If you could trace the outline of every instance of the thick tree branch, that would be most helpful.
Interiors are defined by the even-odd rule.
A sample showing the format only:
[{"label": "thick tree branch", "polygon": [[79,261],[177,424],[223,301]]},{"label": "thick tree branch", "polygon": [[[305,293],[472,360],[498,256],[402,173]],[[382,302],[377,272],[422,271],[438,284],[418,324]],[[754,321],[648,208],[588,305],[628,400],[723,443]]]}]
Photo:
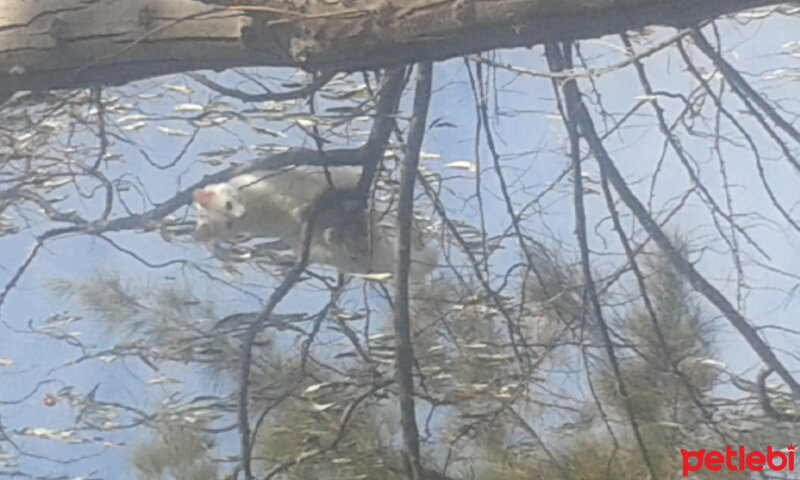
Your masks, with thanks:
[{"label": "thick tree branch", "polygon": [[269,0],[259,9],[215,7],[193,0],[157,0],[101,1],[63,0],[56,3],[45,0],[0,0],[0,98],[20,90],[41,90],[83,87],[98,84],[119,84],[165,74],[204,69],[220,70],[243,66],[279,66],[302,67],[309,71],[348,71],[401,65],[423,60],[438,60],[491,49],[537,45],[546,41],[593,38],[653,25],[664,25],[684,28],[740,10],[782,3],[771,0],[627,0],[623,2],[607,0],[491,0],[394,2],[369,0],[303,3],[303,10],[287,11],[287,1]]}]

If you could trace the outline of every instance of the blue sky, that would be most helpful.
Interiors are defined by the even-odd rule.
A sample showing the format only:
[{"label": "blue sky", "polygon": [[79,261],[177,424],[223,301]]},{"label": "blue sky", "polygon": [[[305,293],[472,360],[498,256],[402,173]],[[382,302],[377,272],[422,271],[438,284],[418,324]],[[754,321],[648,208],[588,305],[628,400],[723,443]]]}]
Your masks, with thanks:
[{"label": "blue sky", "polygon": [[[121,272],[125,278],[190,284],[197,294],[209,295],[231,310],[258,308],[252,299],[216,283],[210,283],[192,270],[175,267],[149,269],[100,240],[76,235],[48,243],[1,309],[0,357],[13,360],[13,366],[0,369],[0,400],[21,398],[45,377],[56,381],[20,405],[0,407],[5,429],[37,426],[52,428],[69,427],[76,413],[64,405],[46,409],[40,402],[40,394],[68,384],[85,393],[99,383],[98,398],[152,408],[173,388],[145,384],[155,374],[137,362],[107,363],[96,360],[47,372],[80,354],[74,349],[33,334],[15,333],[8,328],[23,329],[29,320],[40,326],[48,315],[68,309],[80,313],[73,303],[55,297],[42,286],[46,277],[88,279],[97,270]],[[498,111],[509,113],[493,124],[508,180],[519,178],[532,193],[519,195],[520,201],[541,190],[565,168],[565,133],[560,119],[554,116],[553,92],[548,79],[497,72],[496,84],[504,87],[496,98]],[[763,219],[742,219],[753,224],[752,235],[771,254],[769,261],[743,245],[749,284],[742,305],[748,317],[758,324],[797,325],[798,306],[792,295],[778,289],[792,287],[788,279],[755,265],[756,261],[795,272],[798,264],[798,234],[785,229],[756,180],[753,159],[739,148],[722,145],[736,211],[759,213]],[[468,172],[443,166],[457,160],[474,161],[475,111],[463,60],[457,59],[437,65],[430,119],[441,117],[457,127],[430,130],[423,149],[442,158],[423,161],[426,167],[455,178],[447,182],[459,195],[447,195],[448,207],[457,219],[479,224],[475,201],[461,202],[475,184]],[[727,59],[743,70],[760,76],[747,78],[761,91],[790,111],[796,110],[796,84],[765,79],[766,73],[781,68],[797,68],[799,59],[783,54],[783,44],[797,40],[797,20],[778,16],[763,21],[742,24],[719,22]],[[292,146],[313,146],[297,127],[288,130],[285,139],[266,138],[233,123],[229,127],[203,131],[176,168],[164,171],[149,166],[136,150],[118,142],[111,148],[126,160],[111,167],[109,175],[140,179],[157,203],[215,168],[195,162],[197,153],[219,147],[275,142]],[[650,110],[645,106],[629,127],[609,140],[610,152],[641,198],[647,199],[651,176],[664,144]],[[667,228],[688,235],[693,245],[708,247],[697,265],[732,300],[736,294],[732,263],[706,213],[693,199]],[[185,238],[167,243],[157,233],[123,232],[111,238],[155,263],[181,258],[211,266],[218,265],[202,247]],[[566,243],[567,258],[575,258],[570,184],[566,181],[546,201],[546,210],[525,220],[529,231]],[[163,84],[191,84],[197,91],[189,96],[173,91],[166,101],[139,100],[142,109],[154,114],[171,114],[173,103],[206,103],[208,92],[178,75],[104,91],[107,97],[160,90]],[[739,111],[761,148],[771,182],[786,205],[795,210],[798,199],[797,175],[780,160],[778,149]],[[631,68],[595,79],[607,111],[621,113],[639,101],[640,89]],[[694,85],[674,48],[645,60],[655,90],[686,91]],[[588,196],[588,215],[601,226],[593,230],[592,247],[599,252],[597,269],[608,272],[621,261],[620,250],[604,218],[605,206],[600,196]],[[155,130],[155,124],[178,128],[183,122],[158,122],[129,136],[159,161],[166,162],[182,150],[185,137],[168,137]],[[484,144],[479,151],[484,174],[486,228],[494,234],[509,225]],[[104,478],[126,478],[128,450],[112,447],[99,458],[91,458],[67,467],[74,474],[96,471]],[[681,133],[681,140],[696,158],[703,180],[721,202],[720,176],[710,139],[690,138]],[[733,372],[745,372],[758,363],[746,345],[729,328],[721,336],[721,358]],[[663,206],[688,185],[686,174],[672,157],[666,158],[652,201]],[[32,245],[33,234],[26,232],[3,238],[0,262],[4,283]],[[616,37],[583,42],[582,51],[594,67],[623,60]],[[502,51],[496,60],[543,72],[547,70],[540,48]],[[303,288],[281,305],[281,311],[309,311],[324,299]],[[76,325],[85,343],[109,344],[109,340],[98,323],[87,321]],[[195,373],[174,365],[169,371],[188,382],[178,388],[186,392],[203,390],[205,384]],[[85,453],[50,442],[21,442],[50,454],[73,456]],[[258,295],[267,292],[261,272],[246,270],[243,278],[230,280],[259,283],[249,289]],[[492,260],[497,269],[519,258],[513,241]],[[767,332],[773,345],[796,352],[793,338],[778,332]],[[25,459],[26,466],[39,473],[59,473],[63,466]],[[661,104],[671,119],[681,107],[678,102],[663,99]],[[672,34],[671,30],[657,30],[648,40],[653,43]],[[258,153],[247,149],[233,159],[244,162]],[[231,85],[242,80],[231,73],[218,77]],[[267,127],[281,130],[288,124],[267,120]],[[593,161],[588,161],[585,173],[597,179]],[[223,99],[237,109],[248,107],[235,100]],[[34,227],[35,234],[50,226],[44,222]],[[97,206],[84,200],[85,207],[96,214]],[[789,355],[782,356],[792,367],[798,364]],[[286,69],[268,73],[286,76]],[[126,433],[111,437],[129,440]]]}]

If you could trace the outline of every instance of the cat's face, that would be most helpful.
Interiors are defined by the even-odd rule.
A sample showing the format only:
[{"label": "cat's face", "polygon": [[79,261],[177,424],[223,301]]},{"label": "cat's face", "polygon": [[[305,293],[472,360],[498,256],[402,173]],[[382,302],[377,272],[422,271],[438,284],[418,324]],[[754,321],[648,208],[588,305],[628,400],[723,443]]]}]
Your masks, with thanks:
[{"label": "cat's face", "polygon": [[227,184],[218,184],[194,191],[193,196],[197,219],[195,238],[202,242],[213,242],[225,240],[233,236],[235,223],[245,215],[245,208],[239,197],[238,189]]}]

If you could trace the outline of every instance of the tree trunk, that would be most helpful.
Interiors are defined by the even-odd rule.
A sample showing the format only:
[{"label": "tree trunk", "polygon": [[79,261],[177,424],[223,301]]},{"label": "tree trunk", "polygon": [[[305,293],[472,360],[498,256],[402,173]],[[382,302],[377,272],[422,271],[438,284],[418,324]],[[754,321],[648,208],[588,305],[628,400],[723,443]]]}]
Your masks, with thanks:
[{"label": "tree trunk", "polygon": [[202,69],[220,70],[238,66],[287,66],[315,70],[347,71],[380,67],[429,59],[437,60],[494,48],[529,46],[551,40],[592,38],[650,25],[688,26],[747,8],[782,3],[771,0],[357,0],[341,3],[273,0],[251,0],[259,6],[214,5],[187,0],[0,0],[0,95],[7,96],[16,91],[82,87],[98,84],[119,84],[163,74]]}]

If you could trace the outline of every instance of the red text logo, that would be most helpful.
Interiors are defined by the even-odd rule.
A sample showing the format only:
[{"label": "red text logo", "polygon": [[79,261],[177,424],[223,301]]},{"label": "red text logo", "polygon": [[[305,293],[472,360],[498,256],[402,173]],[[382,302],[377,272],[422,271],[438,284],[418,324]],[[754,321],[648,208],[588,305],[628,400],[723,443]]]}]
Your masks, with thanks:
[{"label": "red text logo", "polygon": [[766,453],[759,451],[746,452],[744,446],[740,445],[736,450],[729,445],[725,447],[724,453],[720,451],[703,449],[695,451],[681,449],[683,472],[683,476],[687,477],[689,472],[695,472],[704,467],[711,471],[719,471],[725,468],[731,471],[760,471],[765,468],[775,471],[794,471],[794,455],[795,445],[790,444],[785,451],[773,449],[771,445],[767,447]]}]

